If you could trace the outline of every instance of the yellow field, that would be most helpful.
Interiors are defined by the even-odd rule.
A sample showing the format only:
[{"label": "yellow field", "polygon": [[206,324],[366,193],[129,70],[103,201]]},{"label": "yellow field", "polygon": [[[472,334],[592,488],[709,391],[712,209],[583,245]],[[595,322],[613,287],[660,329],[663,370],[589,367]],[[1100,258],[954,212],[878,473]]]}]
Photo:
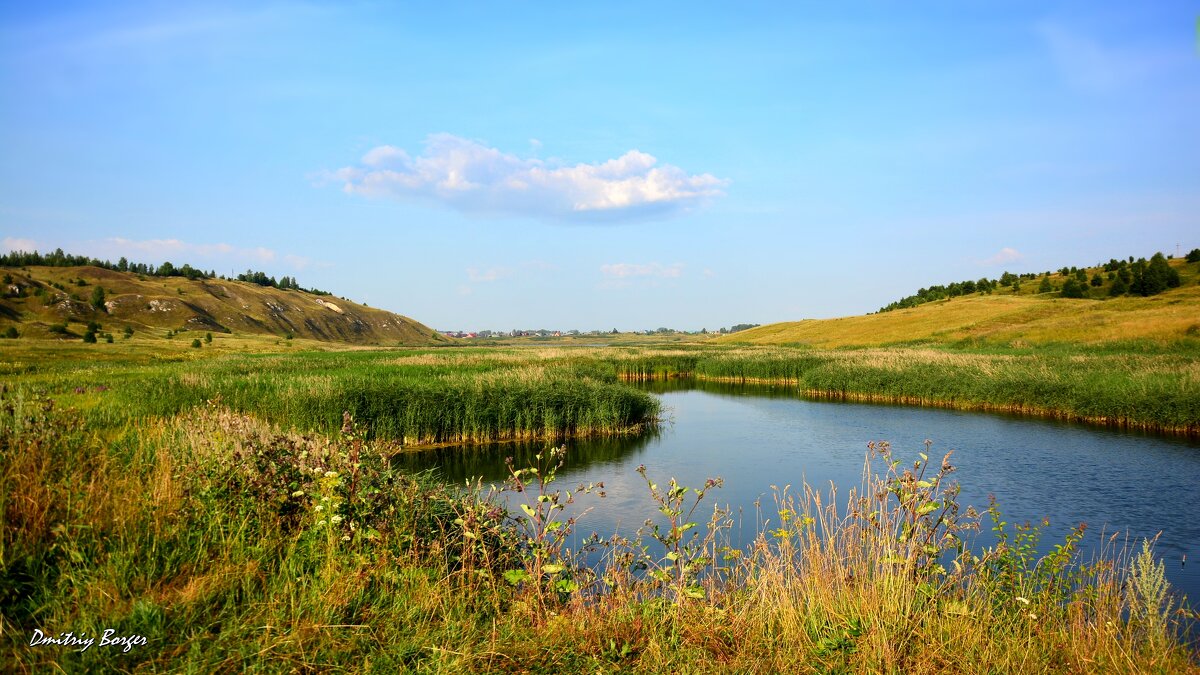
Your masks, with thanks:
[{"label": "yellow field", "polygon": [[878,314],[830,319],[775,323],[720,338],[720,342],[742,342],[758,344],[805,344],[817,347],[875,346],[909,343],[950,343],[969,341],[1016,346],[1056,342],[1090,344],[1139,340],[1170,342],[1187,337],[1200,337],[1200,288],[1192,277],[1186,279],[1183,287],[1150,297],[1125,297],[1103,300],[1051,298],[1045,296],[1000,294],[966,296]]}]

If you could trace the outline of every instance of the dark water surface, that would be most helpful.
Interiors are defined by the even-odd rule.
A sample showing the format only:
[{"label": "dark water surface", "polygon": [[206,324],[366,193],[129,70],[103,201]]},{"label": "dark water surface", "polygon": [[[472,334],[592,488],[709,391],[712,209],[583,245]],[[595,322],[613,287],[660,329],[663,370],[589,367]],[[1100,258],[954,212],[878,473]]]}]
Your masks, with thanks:
[{"label": "dark water surface", "polygon": [[[579,521],[579,533],[630,534],[657,511],[636,468],[644,463],[650,476],[662,486],[673,477],[686,486],[702,486],[708,477],[723,477],[724,488],[710,492],[713,502],[732,507],[741,524],[737,540],[747,542],[763,517],[776,522],[771,486],[809,484],[827,491],[831,482],[838,487],[840,508],[850,488],[860,486],[868,441],[889,440],[896,458],[912,461],[931,439],[930,457],[934,462],[953,449],[954,478],[963,486],[960,503],[985,510],[993,493],[1008,523],[1051,521],[1043,530],[1042,549],[1046,552],[1080,522],[1088,523],[1084,550],[1096,550],[1104,534],[1128,533],[1130,544],[1159,534],[1155,551],[1166,563],[1168,580],[1197,604],[1200,599],[1200,441],[1120,431],[1023,417],[896,406],[804,400],[785,387],[741,386],[685,381],[646,385],[660,396],[670,421],[653,433],[634,438],[568,441],[568,458],[556,487],[564,489],[581,482],[605,482],[606,498],[584,500],[594,508]],[[396,464],[411,470],[434,468],[447,482],[461,483],[474,476],[495,483],[506,478],[505,457],[513,456],[518,467],[546,444],[507,444],[442,449],[398,455]],[[985,517],[978,543],[987,544],[990,522]],[[711,503],[697,510],[697,520],[704,521],[713,509]]]}]

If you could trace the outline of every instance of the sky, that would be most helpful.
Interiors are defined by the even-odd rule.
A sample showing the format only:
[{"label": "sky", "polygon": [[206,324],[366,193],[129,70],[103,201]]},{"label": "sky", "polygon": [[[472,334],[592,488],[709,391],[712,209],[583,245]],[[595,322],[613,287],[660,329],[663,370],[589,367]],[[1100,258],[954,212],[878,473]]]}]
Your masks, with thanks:
[{"label": "sky", "polygon": [[1200,248],[1200,9],[1188,2],[644,3],[412,3],[354,2],[174,3],[5,3],[0,9],[0,247],[190,265],[228,275],[254,269],[406,315],[442,330],[706,328],[866,313],[928,285]]}]

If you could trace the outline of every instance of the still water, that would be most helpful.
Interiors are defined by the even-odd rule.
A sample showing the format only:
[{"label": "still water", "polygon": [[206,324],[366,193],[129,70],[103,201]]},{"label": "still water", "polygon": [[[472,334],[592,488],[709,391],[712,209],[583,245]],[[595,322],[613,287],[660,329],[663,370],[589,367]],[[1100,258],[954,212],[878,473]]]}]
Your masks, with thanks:
[{"label": "still water", "polygon": [[[636,468],[644,464],[648,475],[661,485],[674,476],[681,485],[702,486],[708,477],[723,477],[725,487],[709,492],[713,503],[730,506],[739,525],[738,541],[748,541],[763,519],[774,521],[772,486],[809,484],[827,491],[831,484],[838,486],[841,507],[850,488],[860,486],[868,441],[889,440],[897,459],[912,460],[932,441],[930,456],[934,462],[953,449],[954,478],[963,486],[960,503],[984,511],[994,494],[1008,523],[1051,521],[1043,530],[1042,549],[1046,552],[1080,522],[1088,524],[1084,551],[1096,550],[1104,536],[1120,533],[1132,543],[1158,535],[1155,551],[1166,562],[1168,581],[1196,604],[1200,597],[1200,441],[1119,431],[1023,417],[895,406],[804,400],[785,387],[739,386],[682,380],[646,385],[661,398],[668,421],[655,432],[633,438],[568,441],[567,461],[556,487],[604,481],[606,498],[583,500],[593,508],[580,519],[578,532],[631,535],[656,509]],[[506,478],[505,458],[512,456],[519,467],[546,446],[509,443],[400,454],[395,461],[408,470],[434,469],[446,482],[460,483],[475,476],[494,483]],[[978,545],[987,544],[990,522],[985,517]],[[698,508],[696,520],[704,521],[712,506]]]}]

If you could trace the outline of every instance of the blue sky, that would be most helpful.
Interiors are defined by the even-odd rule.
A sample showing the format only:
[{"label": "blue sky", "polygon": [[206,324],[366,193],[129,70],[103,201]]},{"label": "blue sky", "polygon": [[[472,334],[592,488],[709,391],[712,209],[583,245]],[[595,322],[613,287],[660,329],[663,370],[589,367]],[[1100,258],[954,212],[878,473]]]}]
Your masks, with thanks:
[{"label": "blue sky", "polygon": [[1187,3],[655,3],[489,3],[452,8],[384,3],[6,3],[0,13],[0,245],[209,267],[226,274],[253,268],[407,315],[441,329],[716,327],[864,313],[930,284],[1192,248],[1200,246],[1200,56],[1196,7]]}]

